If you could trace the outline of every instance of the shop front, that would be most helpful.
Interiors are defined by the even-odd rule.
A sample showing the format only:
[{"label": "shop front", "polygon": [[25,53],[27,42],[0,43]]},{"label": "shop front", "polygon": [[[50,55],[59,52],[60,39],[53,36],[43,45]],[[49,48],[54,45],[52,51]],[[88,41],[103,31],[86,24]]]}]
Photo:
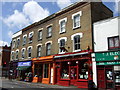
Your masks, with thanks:
[{"label": "shop front", "polygon": [[16,79],[17,75],[17,72],[18,60],[12,60],[14,61],[10,61],[9,64],[9,78],[12,79]]},{"label": "shop front", "polygon": [[53,57],[55,56],[51,55],[53,56],[47,56],[38,58],[34,58],[32,59],[33,63],[33,64],[32,68],[34,77],[32,82],[40,82],[46,84],[54,84],[53,80],[54,82],[53,78],[54,80],[54,75],[53,77],[54,73],[54,62]]},{"label": "shop front", "polygon": [[18,71],[17,75],[17,79],[23,81],[25,81],[26,78],[29,73],[32,72],[32,61],[19,61],[18,64],[17,71]]},{"label": "shop front", "polygon": [[95,57],[97,72],[97,84],[98,88],[111,89],[120,89],[120,51],[110,51],[106,52],[101,52],[95,53]]},{"label": "shop front", "polygon": [[54,58],[56,63],[55,64],[55,83],[59,85],[66,86],[73,85],[78,87],[79,88],[88,88],[88,81],[91,80],[92,80],[92,67],[90,53],[92,52],[85,50],[87,51],[84,51],[73,53],[60,54],[56,55],[55,56]]}]

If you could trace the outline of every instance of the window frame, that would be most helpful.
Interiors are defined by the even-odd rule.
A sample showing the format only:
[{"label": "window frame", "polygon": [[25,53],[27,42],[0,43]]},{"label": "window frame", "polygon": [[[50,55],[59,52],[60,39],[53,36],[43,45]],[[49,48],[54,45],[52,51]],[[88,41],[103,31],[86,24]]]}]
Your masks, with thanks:
[{"label": "window frame", "polygon": [[[17,49],[20,44],[20,38],[21,37],[17,38],[17,43],[16,48],[17,46]],[[18,41],[19,41],[19,42],[18,43]]]},{"label": "window frame", "polygon": [[32,43],[33,39],[33,36],[34,32],[33,31],[29,33],[29,37],[27,38],[29,38],[29,42],[27,43]]},{"label": "window frame", "polygon": [[[38,33],[38,41],[42,40],[42,35],[43,37],[42,30],[39,30]],[[40,35],[40,33],[41,33],[41,34]]]},{"label": "window frame", "polygon": [[[108,42],[108,50],[116,49],[120,48],[120,41],[119,36],[112,36],[114,37],[109,37],[107,38]],[[116,45],[115,47],[115,38],[119,39],[118,40],[118,46],[119,44],[118,48]],[[110,47],[110,41],[112,38],[113,47]]]},{"label": "window frame", "polygon": [[23,46],[27,43],[27,34],[23,35],[23,44],[22,42]]},{"label": "window frame", "polygon": [[[40,45],[38,45],[37,48],[37,57],[42,57],[41,56],[41,50],[38,49],[41,48],[42,50],[42,46]],[[40,56],[39,55],[40,52]]]},{"label": "window frame", "polygon": [[[82,20],[80,20],[82,15],[82,11],[78,11],[80,12],[75,13],[72,15],[73,23],[73,30],[80,27],[81,25],[80,21]],[[78,22],[79,20],[79,25],[77,26],[75,26],[75,17],[78,16],[79,14],[79,18]]]},{"label": "window frame", "polygon": [[16,48],[15,47],[16,41],[14,38],[12,45],[12,49]]},{"label": "window frame", "polygon": [[18,60],[19,54],[19,50],[16,50],[16,60]]},{"label": "window frame", "polygon": [[[31,58],[32,57],[32,46],[29,46],[27,49],[28,50],[28,58]],[[29,52],[29,49],[30,49],[30,52]],[[31,49],[30,48],[31,48]]]},{"label": "window frame", "polygon": [[[46,54],[47,56],[51,54],[51,48],[52,44],[50,42],[46,44]],[[48,48],[48,45],[50,45],[50,48]],[[49,54],[49,52],[50,52],[50,53]]]},{"label": "window frame", "polygon": [[53,37],[52,36],[52,25],[51,25],[47,27],[47,38]]},{"label": "window frame", "polygon": [[[21,56],[23,60],[25,58],[25,51],[26,49],[25,48],[22,48],[21,53],[22,56]],[[23,50],[24,50],[24,53]],[[24,56],[24,57],[23,57]]]},{"label": "window frame", "polygon": [[[66,32],[66,26],[67,18],[67,17],[60,20],[59,21],[60,29],[59,30],[60,35],[61,34]],[[65,23],[63,27],[62,25],[62,21],[63,22]],[[64,30],[61,29],[64,28]]]}]

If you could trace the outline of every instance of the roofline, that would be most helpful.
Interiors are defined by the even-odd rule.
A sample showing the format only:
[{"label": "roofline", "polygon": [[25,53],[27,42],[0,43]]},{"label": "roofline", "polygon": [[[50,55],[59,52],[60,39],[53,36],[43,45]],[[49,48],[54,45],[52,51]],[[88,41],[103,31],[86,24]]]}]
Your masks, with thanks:
[{"label": "roofline", "polygon": [[72,9],[76,8],[76,6],[83,5],[87,3],[91,3],[89,2],[84,2],[80,1],[78,2],[77,2],[68,6],[57,12],[52,14],[52,15],[49,16],[41,20],[30,25],[22,29],[23,32],[35,26],[39,25],[43,23],[56,17],[57,16],[58,16],[64,13],[65,12],[67,12],[71,10]]},{"label": "roofline", "polygon": [[101,22],[106,21],[117,18],[120,19],[120,16],[115,16],[117,17],[113,17],[101,20],[93,23],[93,25],[95,25]]}]

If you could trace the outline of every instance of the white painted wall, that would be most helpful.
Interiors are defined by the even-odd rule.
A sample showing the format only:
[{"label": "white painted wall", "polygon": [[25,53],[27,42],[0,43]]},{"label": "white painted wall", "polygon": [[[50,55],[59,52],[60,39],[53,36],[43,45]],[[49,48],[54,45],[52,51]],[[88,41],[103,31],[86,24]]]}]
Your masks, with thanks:
[{"label": "white painted wall", "polygon": [[[100,21],[93,24],[94,39],[94,48],[95,52],[102,51],[107,51],[108,49],[108,42],[107,38],[110,37],[119,35],[120,37],[120,17],[115,17],[117,18],[112,18]],[[118,24],[118,19],[119,21],[119,25]],[[118,25],[119,27],[119,28],[118,30]]]},{"label": "white painted wall", "polygon": [[22,31],[20,31],[18,32],[14,34],[13,34],[12,38],[14,38],[21,35],[22,33]]}]

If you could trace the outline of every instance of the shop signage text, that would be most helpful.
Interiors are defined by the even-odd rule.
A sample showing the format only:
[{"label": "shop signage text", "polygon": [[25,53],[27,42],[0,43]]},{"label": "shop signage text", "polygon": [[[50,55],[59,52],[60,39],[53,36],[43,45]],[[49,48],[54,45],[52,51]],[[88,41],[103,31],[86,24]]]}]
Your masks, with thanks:
[{"label": "shop signage text", "polygon": [[105,52],[99,53],[95,53],[95,60],[98,61],[107,61],[120,60],[120,51],[114,51],[112,52]]},{"label": "shop signage text", "polygon": [[26,61],[28,62],[18,62],[18,66],[31,66],[31,61]]},{"label": "shop signage text", "polygon": [[98,65],[120,65],[120,62],[100,62],[98,63],[96,64]]}]

